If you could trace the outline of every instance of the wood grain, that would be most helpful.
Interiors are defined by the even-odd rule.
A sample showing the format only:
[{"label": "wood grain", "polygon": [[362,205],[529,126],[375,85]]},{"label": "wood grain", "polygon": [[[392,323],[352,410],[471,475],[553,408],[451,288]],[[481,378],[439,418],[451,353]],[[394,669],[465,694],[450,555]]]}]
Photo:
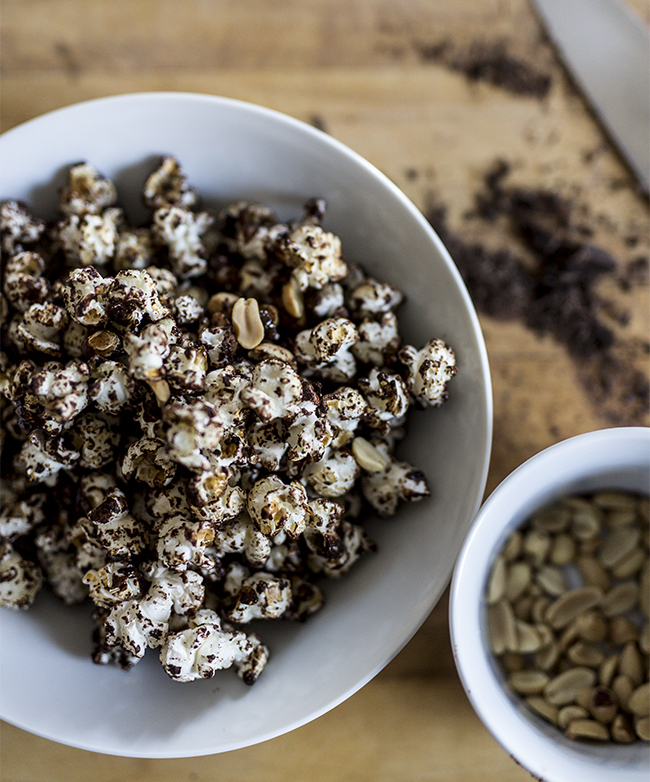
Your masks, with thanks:
[{"label": "wood grain", "polygon": [[[511,179],[525,187],[551,190],[571,199],[594,244],[613,254],[621,274],[631,260],[648,257],[648,204],[558,62],[527,0],[151,0],[2,0],[0,126],[3,131],[47,111],[89,98],[138,91],[178,90],[222,95],[259,103],[317,125],[364,156],[386,174],[425,212],[432,202],[444,204],[450,227],[467,241],[523,252],[501,221],[493,224],[467,220],[486,171],[500,158],[511,162]],[[522,782],[531,778],[492,738],[473,712],[455,672],[447,627],[447,594],[408,645],[372,682],[336,709],[308,725],[270,742],[224,755],[186,760],[147,760],[106,757],[58,745],[2,724],[0,773],[3,782],[77,782],[81,780],[157,782],[324,780],[375,782]],[[618,423],[649,423],[630,418],[616,396],[594,398],[588,366],[581,365],[551,335],[540,337],[520,322],[493,319],[480,313],[493,376],[495,434],[488,492],[528,456],[563,438]],[[476,43],[502,46],[513,59],[550,78],[550,90],[544,98],[521,94],[467,75],[430,55],[441,44],[460,54]],[[650,316],[647,280],[624,289],[615,278],[602,280],[598,292],[620,318],[609,317],[626,360],[647,377]],[[629,0],[630,7],[648,24],[647,0]]]}]

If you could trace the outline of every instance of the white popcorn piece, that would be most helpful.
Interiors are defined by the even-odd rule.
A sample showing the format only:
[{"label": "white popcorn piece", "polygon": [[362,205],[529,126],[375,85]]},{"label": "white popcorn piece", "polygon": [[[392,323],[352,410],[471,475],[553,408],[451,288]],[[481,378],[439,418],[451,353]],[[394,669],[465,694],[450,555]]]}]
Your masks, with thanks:
[{"label": "white popcorn piece", "polygon": [[364,554],[376,550],[375,544],[371,541],[362,527],[345,520],[339,526],[340,553],[336,556],[324,556],[317,554],[312,554],[309,560],[310,566],[314,571],[322,573],[331,578],[338,578],[346,574],[351,568]]},{"label": "white popcorn piece", "polygon": [[275,472],[279,470],[289,446],[287,439],[287,426],[280,419],[275,419],[268,422],[260,421],[254,421],[247,429],[247,440],[249,445],[253,450],[258,463],[265,469],[271,472]]},{"label": "white popcorn piece", "polygon": [[195,475],[187,482],[186,489],[186,495],[190,503],[195,506],[206,506],[216,501],[221,498],[230,486],[235,484],[239,476],[236,472],[223,467],[217,467],[217,468],[199,473]]},{"label": "white popcorn piece", "polygon": [[56,421],[64,424],[70,421],[86,407],[88,400],[88,383],[90,376],[90,370],[88,364],[74,359],[65,366],[52,362],[50,366],[39,371],[34,374],[31,381],[31,388],[36,398],[48,415]]},{"label": "white popcorn piece", "polygon": [[38,565],[26,559],[16,552],[8,540],[0,541],[0,606],[16,610],[23,610],[29,608],[32,604],[43,583],[43,575]]},{"label": "white popcorn piece", "polygon": [[156,239],[167,247],[172,265],[172,269],[177,278],[184,279],[199,276],[205,273],[207,267],[205,247],[202,242],[202,237],[213,222],[213,217],[206,212],[196,213],[175,205],[163,206],[156,210],[153,216],[153,229]]},{"label": "white popcorn piece", "polygon": [[310,507],[313,514],[309,524],[304,533],[304,539],[310,551],[328,559],[338,558],[342,554],[341,539],[339,530],[345,511],[344,505],[335,501],[318,497],[310,500]]},{"label": "white popcorn piece", "polygon": [[196,323],[205,315],[205,311],[204,307],[196,297],[188,293],[181,293],[174,298],[173,303],[173,310],[176,321],[178,325],[185,326]]},{"label": "white popcorn piece", "polygon": [[191,517],[190,506],[188,501],[185,482],[177,478],[166,485],[153,485],[147,494],[146,503],[147,512],[154,520],[155,524],[170,518],[178,516]]},{"label": "white popcorn piece", "polygon": [[102,622],[105,639],[105,643],[109,646],[119,645],[137,658],[142,658],[148,648],[156,648],[161,646],[167,637],[169,628],[169,621],[173,606],[173,599],[169,594],[157,585],[152,585],[143,598],[125,600],[113,605],[103,617]]},{"label": "white popcorn piece", "polygon": [[79,453],[68,448],[65,444],[62,437],[48,434],[41,430],[34,430],[28,436],[21,448],[17,461],[23,468],[29,481],[34,482],[42,482],[52,486],[56,481],[59,472],[63,469],[71,469],[79,458]]},{"label": "white popcorn piece", "polygon": [[128,356],[130,374],[138,380],[156,381],[164,377],[163,367],[164,361],[168,356],[175,341],[173,331],[170,340],[170,331],[164,325],[170,319],[165,319],[148,325],[138,334],[131,332],[125,332],[123,340],[123,346]]},{"label": "white popcorn piece", "polygon": [[257,680],[268,659],[269,651],[254,634],[248,635],[241,631],[230,629],[222,625],[218,615],[214,612],[204,608],[192,618],[187,629],[169,635],[160,652],[160,658],[165,670],[171,678],[184,682],[212,678],[217,671],[234,666],[238,674],[246,684],[251,684]]},{"label": "white popcorn piece", "polygon": [[114,282],[107,296],[108,300],[109,314],[111,320],[127,328],[136,329],[142,324],[145,318],[154,323],[161,320],[169,315],[169,309],[161,302],[157,282],[153,276],[153,268],[147,269],[130,269],[119,271],[114,278]]},{"label": "white popcorn piece", "polygon": [[373,442],[375,446],[383,455],[386,460],[386,466],[384,470],[363,475],[360,482],[362,491],[365,498],[381,517],[391,517],[395,515],[400,504],[405,501],[416,501],[422,499],[430,494],[425,476],[421,471],[405,462],[393,459],[386,444],[378,440]]},{"label": "white popcorn piece", "polygon": [[81,214],[72,213],[59,225],[59,234],[68,263],[72,266],[87,266],[91,265],[104,266],[112,260],[115,254],[119,235],[119,227],[123,220],[122,210],[115,208],[108,208],[100,214],[89,212]]},{"label": "white popcorn piece", "polygon": [[198,195],[194,189],[189,186],[186,175],[179,162],[174,156],[168,155],[163,157],[158,168],[149,175],[145,183],[143,191],[143,198],[146,204],[154,209],[158,209],[165,206],[176,206],[189,209],[197,205],[198,201]]},{"label": "white popcorn piece", "polygon": [[[266,560],[258,564],[249,559],[250,565],[259,567],[263,566],[266,571],[273,573],[282,573],[289,576],[292,583],[296,580],[295,573],[304,568],[304,552],[301,543],[301,539],[293,540],[281,534],[270,540],[270,549]],[[292,598],[292,603],[286,614],[287,618],[294,618],[294,608],[295,602]]]},{"label": "white popcorn piece", "polygon": [[126,367],[117,361],[104,360],[91,371],[91,379],[88,385],[88,392],[89,400],[95,404],[103,413],[116,414],[130,402],[135,392],[135,381],[129,374]]},{"label": "white popcorn piece", "polygon": [[81,476],[79,482],[79,499],[84,502],[87,508],[86,512],[95,508],[105,499],[111,489],[116,488],[116,478],[113,473],[98,471],[91,471]]},{"label": "white popcorn piece", "polygon": [[345,318],[328,318],[320,323],[310,330],[304,330],[298,333],[295,340],[295,348],[296,358],[322,377],[335,382],[346,383],[356,376],[356,362],[351,349],[360,337],[353,322]]},{"label": "white popcorn piece", "polygon": [[209,564],[206,560],[205,551],[212,543],[214,539],[214,529],[207,523],[194,521],[182,515],[178,515],[165,519],[160,525],[157,531],[156,554],[159,562],[169,569],[176,571],[184,571],[191,565],[201,567]]},{"label": "white popcorn piece", "polygon": [[[175,296],[179,286],[179,282],[177,278],[171,270],[163,267],[153,266],[149,266],[146,270],[148,275],[154,282],[156,293],[161,301],[167,306],[167,302]],[[165,310],[166,314],[170,313]]]},{"label": "white popcorn piece", "polygon": [[210,454],[219,452],[224,434],[224,428],[216,407],[209,402],[201,400],[190,402],[171,402],[164,407],[163,418],[166,425],[166,438],[170,457],[175,461],[194,471],[200,472],[210,469]]},{"label": "white popcorn piece", "polygon": [[242,361],[221,368],[215,369],[208,373],[205,384],[204,399],[214,405],[218,412],[218,417],[226,429],[236,428],[245,422],[249,412],[249,408],[243,401],[242,394],[252,383],[253,366],[249,363]]},{"label": "white popcorn piece", "polygon": [[368,277],[348,294],[347,302],[351,310],[357,317],[376,316],[394,309],[404,301],[404,295],[394,286],[388,283],[382,283]]},{"label": "white popcorn piece", "polygon": [[113,264],[117,271],[131,269],[138,270],[145,269],[151,265],[154,252],[154,244],[149,230],[145,228],[138,228],[132,229],[124,227],[119,231]]},{"label": "white popcorn piece", "polygon": [[266,564],[272,552],[272,546],[270,538],[259,530],[252,521],[248,513],[242,512],[235,518],[215,532],[213,546],[218,555],[242,553],[250,565],[260,567]]},{"label": "white popcorn piece", "polygon": [[83,581],[88,587],[90,597],[97,606],[108,608],[127,600],[136,600],[143,596],[143,580],[140,573],[130,560],[116,560],[107,563],[99,569],[89,569],[83,577]]},{"label": "white popcorn piece", "polygon": [[353,488],[360,473],[359,467],[353,455],[344,449],[332,449],[328,448],[322,458],[318,461],[307,465],[304,469],[302,477],[313,490],[319,495],[326,498],[337,498],[343,496]]},{"label": "white popcorn piece", "polygon": [[155,588],[165,594],[171,599],[172,609],[177,615],[184,615],[199,610],[204,601],[205,589],[202,577],[198,572],[191,570],[178,571],[169,569],[158,563],[149,562],[142,567],[142,573],[151,584],[150,589]]},{"label": "white popcorn piece", "polygon": [[365,417],[368,411],[368,404],[363,396],[357,389],[347,386],[342,386],[336,390],[323,396],[322,403],[325,408],[325,414],[331,424],[333,435],[330,445],[334,448],[340,448],[348,443],[353,437],[356,430]]},{"label": "white popcorn piece", "polygon": [[9,256],[35,245],[42,237],[46,229],[45,221],[33,216],[25,204],[15,200],[8,200],[0,204],[0,232],[2,251]]},{"label": "white popcorn piece", "polygon": [[231,566],[226,574],[224,585],[225,592],[231,596],[234,604],[227,612],[226,620],[239,624],[246,624],[254,620],[267,619],[276,619],[282,617],[290,606],[292,597],[290,581],[286,578],[276,576],[268,572],[260,571],[251,574],[244,568],[236,563]]},{"label": "white popcorn piece", "polygon": [[318,289],[331,282],[335,282],[346,276],[347,268],[341,252],[341,243],[339,237],[323,229],[319,226],[306,223],[299,226],[290,233],[281,237],[277,243],[280,259],[293,269],[292,274],[301,289],[313,288]]},{"label": "white popcorn piece", "polygon": [[124,557],[138,555],[143,549],[146,542],[146,531],[143,525],[130,514],[126,497],[120,489],[115,488],[108,491],[105,497],[100,504],[90,511],[88,518],[92,525],[94,536],[110,557]]},{"label": "white popcorn piece", "polygon": [[292,602],[283,618],[299,622],[305,622],[311,616],[319,611],[324,607],[325,599],[323,592],[317,584],[309,580],[294,575],[290,578],[292,594]]},{"label": "white popcorn piece", "polygon": [[166,486],[172,481],[177,469],[177,463],[172,457],[164,441],[155,437],[145,435],[129,445],[121,461],[121,470],[123,477],[127,480],[133,479],[152,487]]},{"label": "white popcorn piece", "polygon": [[62,191],[59,207],[62,212],[69,215],[99,214],[116,203],[117,199],[117,192],[113,182],[100,174],[89,162],[82,162],[70,168],[68,172],[68,180]]},{"label": "white popcorn piece", "polygon": [[16,370],[16,366],[11,363],[8,356],[4,351],[0,351],[0,394],[4,395],[4,396],[7,401],[11,401],[13,381]]},{"label": "white popcorn piece", "polygon": [[95,623],[93,630],[93,638],[94,646],[91,655],[92,662],[99,665],[115,664],[125,671],[131,670],[133,666],[140,662],[142,658],[137,656],[120,646],[114,636],[109,644],[106,629],[103,623],[103,618],[107,612],[105,609],[97,608],[93,615],[93,619]]},{"label": "white popcorn piece", "polygon": [[272,210],[263,205],[244,201],[238,201],[225,208],[219,215],[220,230],[231,251],[239,254],[246,259],[266,260],[269,248],[275,242],[277,230],[286,230],[283,225],[276,229],[277,220]]},{"label": "white popcorn piece", "polygon": [[238,347],[233,327],[228,317],[220,313],[213,315],[211,324],[200,326],[198,334],[198,338],[201,344],[205,347],[211,367],[216,368],[226,367],[231,364]]},{"label": "white popcorn piece", "polygon": [[[186,297],[191,300],[202,309],[202,315],[207,317],[211,314],[208,310],[208,303],[211,298],[210,294],[205,285],[200,282],[189,280],[187,281],[180,281],[174,294],[176,299]],[[191,306],[195,306],[193,303]]]},{"label": "white popcorn piece", "polygon": [[[54,546],[47,550],[39,547],[38,554],[38,559],[46,581],[56,596],[68,605],[75,605],[83,602],[88,597],[88,591],[82,579],[82,575],[78,566],[76,551],[70,549],[66,541],[62,540],[58,546]],[[35,540],[38,548],[42,536],[37,536]]]},{"label": "white popcorn piece", "polygon": [[113,278],[103,276],[92,266],[85,266],[71,271],[63,287],[63,294],[66,310],[71,319],[85,326],[94,328],[104,325],[108,318],[106,297],[114,282]]},{"label": "white popcorn piece", "polygon": [[312,401],[306,401],[302,403],[300,411],[288,426],[286,433],[286,443],[288,447],[286,453],[287,459],[291,462],[314,462],[319,460],[324,454],[332,439],[333,433],[333,428],[328,418],[320,415],[316,403]]},{"label": "white popcorn piece", "polygon": [[173,345],[170,350],[168,355],[164,360],[164,376],[172,388],[191,394],[199,393],[204,389],[208,367],[208,357],[204,346],[189,346]]},{"label": "white popcorn piece", "polygon": [[[50,416],[38,399],[31,386],[34,375],[39,371],[39,365],[31,359],[24,359],[7,374],[4,381],[4,387],[6,398],[12,402],[15,408],[19,429],[23,430],[20,434],[16,431],[14,435],[16,439],[22,441],[26,432],[32,433],[35,429],[40,429],[49,434],[61,434],[65,423]],[[53,361],[47,361],[40,365],[41,370],[60,368],[60,363]]]},{"label": "white popcorn piece", "polygon": [[74,557],[78,573],[82,578],[85,573],[92,569],[98,570],[105,566],[108,560],[107,552],[96,536],[96,531],[93,524],[86,516],[81,516],[67,529],[67,538],[75,551]]},{"label": "white popcorn piece", "polygon": [[358,335],[355,325],[349,320],[345,318],[329,318],[317,324],[313,329],[300,332],[296,337],[297,357],[308,364],[323,365],[333,361],[341,351],[354,345],[358,339]]},{"label": "white popcorn piece", "polygon": [[208,521],[214,528],[219,528],[224,524],[237,517],[244,510],[246,503],[246,495],[243,489],[237,485],[227,485],[222,493],[215,499],[209,503],[198,505],[190,504],[190,512],[193,518],[200,521]]},{"label": "white popcorn piece", "polygon": [[309,308],[318,318],[327,318],[332,317],[344,307],[345,303],[344,290],[341,284],[334,282],[327,283],[316,292],[311,301]]},{"label": "white popcorn piece", "polygon": [[5,264],[3,290],[9,303],[20,312],[26,312],[32,304],[45,302],[51,291],[49,281],[42,277],[45,267],[44,259],[38,253],[31,251],[22,251],[8,258]]},{"label": "white popcorn piece", "polygon": [[0,515],[0,538],[10,541],[28,533],[44,522],[45,518],[43,507],[47,498],[46,494],[39,492],[32,493],[19,498],[17,494],[13,492],[10,486],[3,481],[1,488],[2,502],[3,506]]},{"label": "white popcorn piece", "polygon": [[361,362],[379,367],[383,367],[387,364],[387,360],[393,357],[397,352],[401,343],[396,315],[391,311],[379,315],[378,319],[370,318],[364,318],[357,326],[360,340],[353,345],[352,350],[355,357]]},{"label": "white popcorn piece", "polygon": [[77,465],[82,468],[97,469],[113,462],[115,458],[115,452],[120,443],[121,435],[116,420],[112,420],[106,416],[92,412],[83,412],[76,418],[70,431],[73,444],[80,455]]},{"label": "white popcorn piece", "polygon": [[247,500],[247,510],[256,527],[264,534],[273,537],[283,531],[291,537],[296,538],[302,533],[309,520],[311,513],[307,500],[307,496],[303,486],[297,482],[285,483],[276,475],[271,475],[257,481],[250,490]]},{"label": "white popcorn piece", "polygon": [[11,322],[9,328],[9,336],[11,340],[20,351],[24,353],[34,352],[43,353],[52,356],[59,356],[61,352],[60,340],[62,331],[68,323],[68,316],[65,310],[52,302],[33,303],[22,315],[17,315]]},{"label": "white popcorn piece", "polygon": [[399,359],[408,368],[407,384],[410,392],[418,402],[425,406],[438,407],[447,399],[446,385],[458,372],[454,351],[440,339],[432,339],[419,351],[409,345],[404,346],[399,352]]},{"label": "white popcorn piece", "polygon": [[253,368],[249,385],[242,389],[239,397],[247,407],[255,412],[260,419],[265,422],[295,414],[303,397],[303,381],[292,366],[278,359],[269,358],[261,361]]},{"label": "white popcorn piece", "polygon": [[364,395],[369,407],[366,419],[370,426],[378,428],[389,428],[391,424],[405,415],[409,408],[409,396],[406,384],[401,376],[375,367],[370,372],[366,378],[359,378],[358,383],[360,389]]}]

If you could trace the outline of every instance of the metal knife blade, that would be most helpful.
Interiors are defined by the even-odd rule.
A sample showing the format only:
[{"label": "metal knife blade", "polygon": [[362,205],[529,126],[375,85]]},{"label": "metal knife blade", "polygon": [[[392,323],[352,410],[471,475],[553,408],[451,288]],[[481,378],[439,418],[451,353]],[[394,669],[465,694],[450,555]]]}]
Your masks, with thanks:
[{"label": "metal knife blade", "polygon": [[533,0],[541,18],[577,85],[581,89],[604,128],[635,174],[643,190],[647,193],[650,185],[650,35],[648,30],[632,12],[618,0]]}]

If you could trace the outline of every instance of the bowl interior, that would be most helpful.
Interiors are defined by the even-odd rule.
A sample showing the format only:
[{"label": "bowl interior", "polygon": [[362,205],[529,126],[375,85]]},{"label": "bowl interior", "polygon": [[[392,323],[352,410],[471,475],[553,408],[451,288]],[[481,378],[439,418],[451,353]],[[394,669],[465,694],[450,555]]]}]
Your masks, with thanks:
[{"label": "bowl interior", "polygon": [[617,428],[588,433],[562,442],[538,454],[514,471],[491,495],[481,509],[463,546],[453,578],[450,608],[451,626],[455,657],[464,686],[479,716],[498,741],[530,772],[550,782],[587,778],[587,773],[596,773],[602,782],[645,780],[650,759],[650,748],[643,742],[627,745],[597,745],[572,741],[532,712],[505,685],[504,677],[488,645],[484,594],[493,561],[511,533],[535,511],[568,495],[594,492],[603,489],[617,489],[649,494],[650,490],[650,430],[643,428]]},{"label": "bowl interior", "polygon": [[261,201],[275,208],[282,219],[301,215],[304,202],[315,195],[328,201],[325,227],[341,235],[345,257],[362,263],[377,278],[395,283],[408,297],[399,314],[403,336],[418,347],[434,335],[448,341],[456,350],[460,370],[449,401],[440,409],[415,414],[412,432],[400,454],[427,473],[433,497],[405,508],[394,521],[370,524],[380,550],[360,563],[346,578],[326,585],[327,607],[302,627],[276,622],[259,628],[273,655],[261,679],[249,689],[229,670],[211,680],[179,685],[166,677],[152,650],[130,673],[91,664],[88,609],[68,609],[42,594],[28,613],[0,612],[0,717],[22,728],[60,742],[100,752],[143,757],[175,757],[209,754],[249,745],[286,732],[331,709],[366,683],[401,649],[428,615],[446,586],[466,532],[483,496],[491,442],[491,397],[487,359],[477,318],[457,271],[441,243],[416,208],[377,170],[329,136],[291,118],[248,104],[208,96],[157,93],[103,99],[56,111],[8,132],[0,138],[1,198],[23,198],[40,216],[53,217],[59,189],[68,165],[85,159],[115,181],[128,214],[136,221],[143,215],[138,197],[145,178],[161,154],[175,154],[209,206],[243,198]]}]

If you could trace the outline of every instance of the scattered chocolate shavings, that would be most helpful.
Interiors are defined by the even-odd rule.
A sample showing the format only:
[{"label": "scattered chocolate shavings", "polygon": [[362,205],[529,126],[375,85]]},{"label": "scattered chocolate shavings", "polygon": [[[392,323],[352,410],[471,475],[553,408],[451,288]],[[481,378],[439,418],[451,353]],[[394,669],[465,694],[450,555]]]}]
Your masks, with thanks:
[{"label": "scattered chocolate shavings", "polygon": [[[505,181],[510,170],[507,163],[499,161],[484,177],[485,189],[476,195],[476,212],[467,216],[490,223],[504,219],[510,235],[518,240],[529,257],[525,258],[508,248],[495,250],[476,243],[469,243],[448,227],[445,206],[433,203],[425,214],[458,265],[478,312],[500,320],[518,320],[540,335],[549,335],[565,347],[578,366],[581,380],[594,402],[613,424],[645,424],[648,418],[650,387],[647,376],[638,367],[639,359],[650,352],[649,343],[620,339],[612,325],[612,304],[602,299],[597,292],[597,283],[606,276],[613,277],[623,290],[647,281],[648,259],[638,258],[621,271],[616,261],[607,251],[581,240],[585,231],[576,230],[572,222],[572,203],[556,193],[507,185]],[[627,324],[627,313],[618,310],[614,319],[619,326]]]},{"label": "scattered chocolate shavings", "polygon": [[466,244],[461,237],[449,231],[446,221],[446,209],[442,206],[431,206],[427,212],[427,218],[439,235],[458,267],[465,281],[475,306],[480,312],[495,318],[505,320],[522,319],[525,315],[528,303],[533,297],[533,279],[519,258],[507,249],[492,251],[479,244]]},{"label": "scattered chocolate shavings", "polygon": [[449,39],[432,43],[415,42],[414,47],[421,61],[444,65],[452,70],[463,74],[471,82],[485,82],[518,95],[522,95],[542,99],[548,94],[552,83],[551,76],[541,71],[536,67],[510,54],[504,41],[489,42],[485,41],[475,41],[463,48],[456,47]]}]

